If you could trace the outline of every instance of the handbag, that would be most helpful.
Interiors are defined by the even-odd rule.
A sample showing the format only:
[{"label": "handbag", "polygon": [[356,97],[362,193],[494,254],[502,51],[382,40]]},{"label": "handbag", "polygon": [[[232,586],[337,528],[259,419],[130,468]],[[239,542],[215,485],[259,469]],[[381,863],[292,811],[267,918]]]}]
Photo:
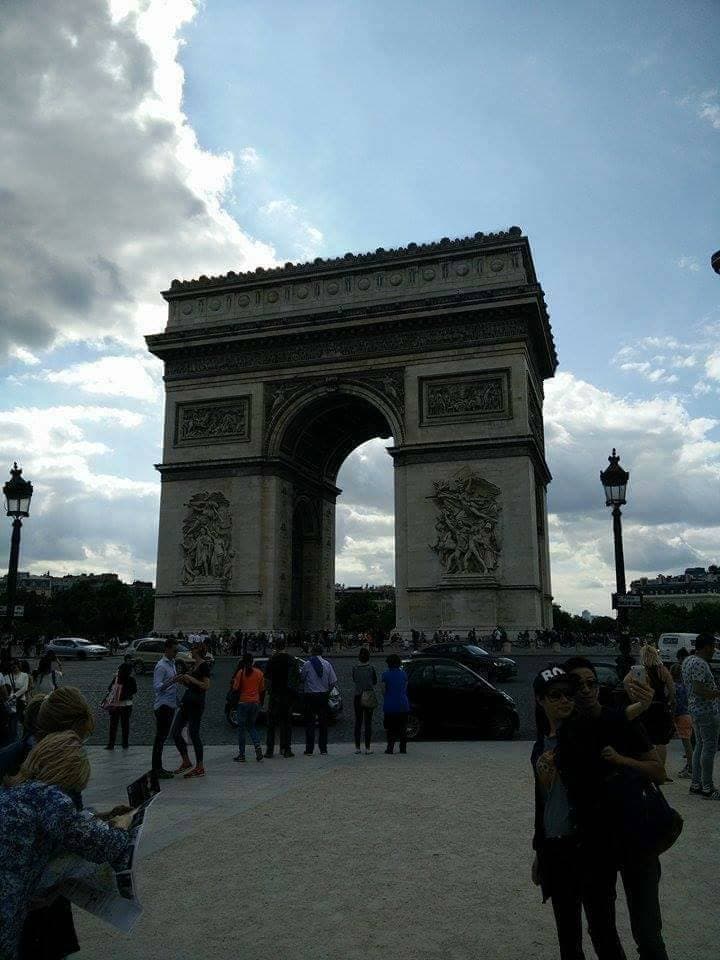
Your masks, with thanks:
[{"label": "handbag", "polygon": [[610,779],[607,784],[607,801],[619,831],[618,839],[622,849],[628,849],[647,854],[659,855],[670,849],[680,836],[684,825],[683,818],[668,802],[659,786],[634,771],[623,771]]},{"label": "handbag", "polygon": [[110,712],[119,708],[122,691],[122,687],[119,682],[115,681],[110,691],[103,699],[101,703],[101,708]]},{"label": "handbag", "polygon": [[373,710],[378,706],[378,698],[373,688],[369,690],[364,690],[361,694],[360,699],[362,708],[366,709]]}]

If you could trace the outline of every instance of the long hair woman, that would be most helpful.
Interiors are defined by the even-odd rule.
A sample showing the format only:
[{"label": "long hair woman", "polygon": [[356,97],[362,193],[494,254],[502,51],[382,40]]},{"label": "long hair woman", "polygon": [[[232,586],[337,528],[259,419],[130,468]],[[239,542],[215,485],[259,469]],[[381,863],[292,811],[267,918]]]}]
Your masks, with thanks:
[{"label": "long hair woman", "polygon": [[256,728],[256,722],[260,707],[264,699],[265,685],[263,672],[253,666],[253,656],[249,653],[245,653],[242,658],[240,668],[233,677],[232,688],[238,695],[237,713],[238,727],[238,753],[234,760],[236,762],[245,762],[246,734],[249,736],[255,748],[256,760],[260,763],[263,759],[260,736]]},{"label": "long hair woman", "polygon": [[106,749],[110,750],[114,749],[119,725],[122,735],[122,749],[128,749],[129,745],[130,717],[132,713],[133,699],[137,691],[137,683],[133,675],[133,665],[129,662],[124,662],[119,666],[115,676],[108,688],[108,694],[113,695],[113,688],[117,689],[117,696],[109,711],[109,735]]},{"label": "long hair woman", "polygon": [[[205,658],[205,649],[203,644],[195,644],[190,648],[194,666],[186,673],[176,675],[176,682],[187,686],[183,695],[171,729],[171,734],[181,757],[181,763],[175,773],[183,773],[186,779],[201,777],[205,776],[204,759],[204,749],[200,734],[200,726],[206,702],[206,693],[210,686],[210,667]],[[183,737],[183,731],[187,727],[195,754],[195,767],[190,761],[187,745]]]},{"label": "long hair woman", "polygon": [[638,700],[632,684],[643,684],[652,690],[652,701],[643,714],[642,721],[649,739],[657,751],[661,761],[665,766],[667,754],[667,745],[675,732],[674,718],[676,697],[674,680],[668,668],[663,664],[658,649],[649,642],[640,648],[640,664],[632,667],[624,680],[624,687],[631,701]]},{"label": "long hair woman", "polygon": [[23,943],[23,932],[37,924],[25,924],[32,901],[37,892],[44,869],[52,858],[63,852],[72,852],[94,863],[113,863],[126,852],[129,841],[126,831],[130,821],[128,816],[120,817],[111,825],[80,813],[69,794],[80,794],[90,779],[90,764],[80,738],[72,731],[49,735],[36,745],[25,760],[18,774],[9,780],[8,789],[0,791],[0,821],[3,825],[0,841],[0,956],[9,959],[43,956],[32,943]]},{"label": "long hair woman", "polygon": [[62,678],[62,673],[59,662],[55,656],[51,654],[43,654],[39,659],[37,667],[33,674],[34,688],[37,693],[50,693],[58,687]]}]

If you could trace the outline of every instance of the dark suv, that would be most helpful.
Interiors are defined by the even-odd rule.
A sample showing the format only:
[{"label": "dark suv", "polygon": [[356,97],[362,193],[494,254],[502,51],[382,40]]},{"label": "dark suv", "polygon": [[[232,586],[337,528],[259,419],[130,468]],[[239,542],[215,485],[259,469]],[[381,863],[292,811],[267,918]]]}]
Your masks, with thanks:
[{"label": "dark suv", "polygon": [[495,655],[474,644],[464,643],[447,642],[432,645],[414,653],[412,657],[440,657],[452,659],[464,664],[492,681],[496,680],[503,681],[513,679],[517,676],[518,670],[516,662],[509,658]]},{"label": "dark suv", "polygon": [[494,739],[511,739],[519,728],[519,718],[514,702],[507,694],[498,690],[477,672],[458,662],[448,658],[418,656],[402,663],[408,677],[408,694],[411,710],[408,726],[408,739],[416,739],[425,731],[454,728],[475,731]]}]

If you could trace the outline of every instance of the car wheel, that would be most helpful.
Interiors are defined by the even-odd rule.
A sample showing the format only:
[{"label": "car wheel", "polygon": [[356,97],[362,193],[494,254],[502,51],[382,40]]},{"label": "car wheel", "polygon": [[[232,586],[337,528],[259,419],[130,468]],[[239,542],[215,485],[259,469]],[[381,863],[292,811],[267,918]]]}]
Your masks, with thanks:
[{"label": "car wheel", "polygon": [[145,663],[141,660],[135,660],[134,663],[134,669],[136,674],[141,675],[145,673]]},{"label": "car wheel", "polygon": [[495,715],[490,721],[488,725],[488,734],[492,739],[503,740],[508,740],[512,739],[515,733],[515,721],[512,714],[504,711]]},{"label": "car wheel", "polygon": [[414,713],[410,713],[408,717],[407,728],[407,740],[415,740],[419,738],[423,729],[423,724],[420,718]]},{"label": "car wheel", "polygon": [[236,729],[238,725],[237,714],[237,707],[227,707],[225,713],[226,720],[230,726]]}]

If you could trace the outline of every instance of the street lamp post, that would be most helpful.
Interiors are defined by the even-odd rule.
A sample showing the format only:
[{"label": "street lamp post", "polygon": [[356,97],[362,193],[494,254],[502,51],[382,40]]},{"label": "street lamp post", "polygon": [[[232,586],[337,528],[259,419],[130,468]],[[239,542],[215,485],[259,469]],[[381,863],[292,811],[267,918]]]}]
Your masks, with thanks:
[{"label": "street lamp post", "polygon": [[33,487],[30,482],[22,478],[22,471],[15,462],[13,468],[10,472],[12,478],[3,485],[3,494],[5,498],[7,516],[13,518],[10,552],[7,583],[7,599],[5,628],[8,635],[11,634],[12,625],[14,614],[22,519],[29,517],[29,509],[33,491]]},{"label": "street lamp post", "polygon": [[[626,587],[622,532],[622,524],[620,507],[626,503],[626,490],[629,479],[629,473],[619,466],[619,457],[613,447],[612,453],[608,458],[610,466],[600,473],[600,477],[605,493],[606,505],[612,507],[614,543],[616,574],[616,591],[618,597],[626,595]],[[627,609],[623,607],[618,607],[618,624],[624,626],[627,621]]]}]

